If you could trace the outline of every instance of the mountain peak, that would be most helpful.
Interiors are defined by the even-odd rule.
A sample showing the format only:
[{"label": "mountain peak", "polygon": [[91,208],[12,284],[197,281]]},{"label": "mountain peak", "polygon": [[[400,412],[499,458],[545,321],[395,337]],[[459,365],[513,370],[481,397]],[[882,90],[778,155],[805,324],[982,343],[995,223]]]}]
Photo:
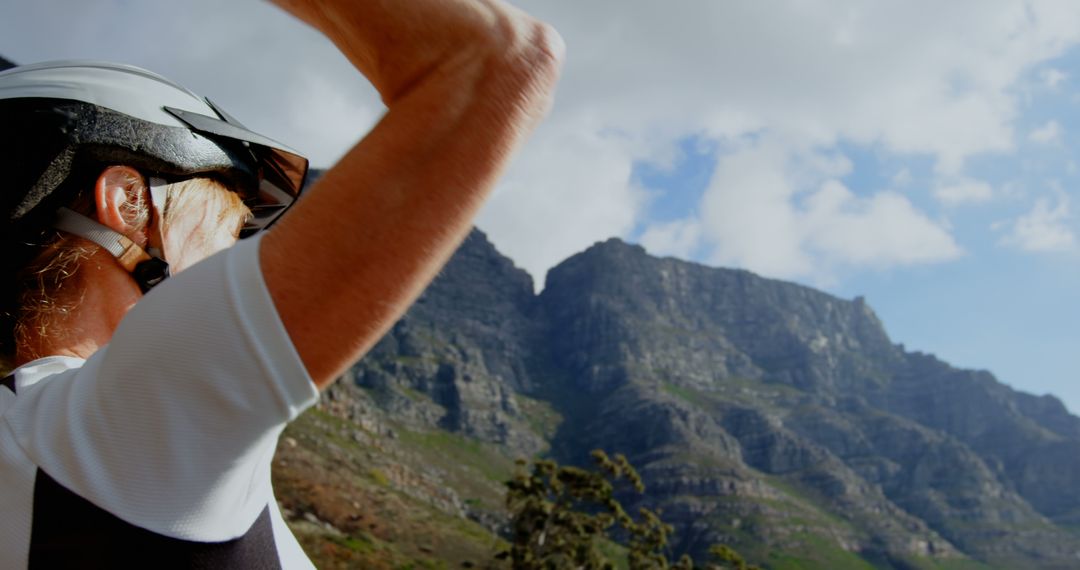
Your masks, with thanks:
[{"label": "mountain peak", "polygon": [[595,242],[586,252],[594,249],[605,250],[624,250],[633,251],[642,254],[647,254],[645,248],[637,244],[629,243],[618,237],[611,237],[606,240]]}]

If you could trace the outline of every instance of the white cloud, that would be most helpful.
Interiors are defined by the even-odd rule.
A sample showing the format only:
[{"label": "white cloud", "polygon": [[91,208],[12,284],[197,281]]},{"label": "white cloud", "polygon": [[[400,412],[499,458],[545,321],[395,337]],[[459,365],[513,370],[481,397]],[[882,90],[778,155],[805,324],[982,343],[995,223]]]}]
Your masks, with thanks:
[{"label": "white cloud", "polygon": [[894,192],[882,192],[867,198],[856,197],[852,192],[837,181],[828,181],[807,201],[806,222],[809,244],[827,258],[843,264],[882,267],[942,262],[958,257],[963,253],[948,231],[919,212],[904,196]]},{"label": "white cloud", "polygon": [[[930,1],[871,7],[852,1],[833,2],[826,7],[795,1],[734,4],[699,2],[657,5],[644,2],[590,2],[587,8],[579,3],[538,1],[522,3],[555,22],[569,43],[571,62],[564,99],[603,101],[603,113],[625,124],[648,122],[701,125],[711,132],[732,133],[763,127],[830,144],[838,137],[881,142],[894,151],[931,153],[954,164],[974,152],[1011,148],[1011,121],[1016,105],[1007,89],[1027,66],[1060,52],[1063,38],[1076,30],[1058,28],[1054,21],[1071,7],[1036,4],[1029,10],[1010,2],[958,2],[945,9]],[[928,10],[935,11],[936,18],[924,18]]]},{"label": "white cloud", "polygon": [[[855,0],[815,3],[798,0],[747,2],[620,0],[520,0],[519,6],[555,24],[568,42],[568,60],[552,118],[512,168],[479,221],[500,248],[538,277],[553,263],[599,239],[640,230],[657,242],[674,227],[641,228],[642,198],[629,177],[635,160],[670,165],[677,142],[693,135],[720,143],[724,170],[716,179],[744,179],[742,194],[713,189],[702,203],[712,214],[702,216],[701,238],[716,242],[714,260],[754,264],[782,275],[811,273],[822,259],[855,263],[865,258],[807,229],[805,199],[836,171],[852,168],[836,151],[838,142],[874,148],[889,157],[919,155],[930,159],[945,179],[963,178],[969,156],[1013,151],[1019,106],[1017,84],[1037,66],[1064,52],[1080,39],[1080,3],[1064,1],[958,0],[946,3],[929,0],[869,4]],[[156,70],[212,97],[253,128],[311,154],[317,164],[326,164],[341,154],[382,111],[375,94],[322,37],[257,0],[171,2],[164,0],[40,0],[10,4],[0,22],[0,53],[21,61],[63,57],[89,57],[124,60]],[[852,197],[834,212],[851,231],[864,231],[851,219],[869,219],[886,210],[902,217],[904,228],[922,228],[939,253],[915,258],[942,259],[956,251],[912,205],[885,197]],[[776,158],[766,159],[730,147],[746,137],[768,138]],[[912,263],[879,239],[874,263]],[[1065,80],[1063,72],[1046,68],[1033,80],[1052,87]],[[758,219],[758,225],[720,213],[725,208]],[[686,252],[688,233],[668,245]],[[715,220],[726,220],[734,230],[716,230]],[[809,160],[835,161],[830,167],[803,164]],[[783,169],[767,174],[756,160]]]},{"label": "white cloud", "polygon": [[963,179],[939,186],[934,191],[934,196],[938,201],[947,206],[957,206],[961,205],[986,202],[994,197],[994,191],[988,183],[982,181],[970,179]]},{"label": "white cloud", "polygon": [[1052,68],[1043,70],[1040,74],[1040,78],[1045,86],[1051,89],[1055,88],[1063,81],[1068,78],[1068,74],[1058,69]]},{"label": "white cloud", "polygon": [[[740,191],[721,191],[715,181],[696,216],[643,229],[647,247],[665,254],[707,250],[709,262],[742,265],[773,275],[810,276],[829,263],[904,264],[952,259],[961,251],[946,230],[897,194],[882,198],[853,198],[845,204],[843,229],[866,232],[854,219],[875,219],[886,211],[902,217],[898,226],[927,240],[906,253],[882,239],[865,242],[881,255],[871,256],[840,248],[842,240],[808,232],[800,200],[814,186],[798,179],[791,157],[829,156],[838,141],[874,145],[888,155],[920,154],[932,159],[943,178],[962,181],[965,160],[975,154],[1012,152],[1019,104],[1014,87],[1032,67],[1057,55],[1080,36],[1068,19],[1080,20],[1080,5],[969,0],[945,5],[928,1],[872,6],[851,0],[821,6],[795,0],[753,3],[608,1],[526,0],[521,7],[554,23],[567,40],[569,58],[555,113],[589,117],[588,123],[564,122],[564,129],[615,129],[636,143],[623,149],[630,160],[649,159],[681,137],[698,136],[720,142],[721,179],[745,179]],[[732,149],[731,143],[748,136],[770,138],[778,156],[768,171],[753,161],[763,159]],[[987,188],[973,183],[962,198],[958,192],[944,192],[958,205],[985,198]],[[497,242],[515,238],[506,233],[492,232]],[[910,182],[910,173],[897,179],[896,188]],[[866,238],[859,232],[848,239],[853,242]]]},{"label": "white cloud", "polygon": [[491,235],[499,249],[513,258],[541,284],[547,269],[594,242],[629,233],[637,220],[645,194],[630,183],[632,162],[624,148],[627,143],[614,136],[605,136],[590,130],[576,131],[554,123],[542,127],[528,144],[521,160],[515,161],[478,219],[478,225]]},{"label": "white cloud", "polygon": [[1060,143],[1062,139],[1062,129],[1057,121],[1051,120],[1044,125],[1030,132],[1028,137],[1031,141],[1042,144]]},{"label": "white cloud", "polygon": [[[831,283],[837,270],[853,267],[883,267],[942,262],[963,254],[947,230],[916,209],[906,197],[894,192],[883,192],[860,198],[830,175],[830,161],[791,155],[783,144],[767,140],[746,145],[721,159],[704,198],[698,216],[684,220],[681,224],[666,224],[649,237],[657,244],[684,251],[707,249],[711,263],[739,265],[770,276],[807,279],[820,283]],[[805,165],[819,165],[817,171]]]},{"label": "white cloud", "polygon": [[909,168],[903,168],[891,177],[891,183],[894,188],[902,188],[907,186],[911,183],[913,178]]},{"label": "white cloud", "polygon": [[1071,227],[1070,198],[1062,192],[1057,192],[1053,204],[1047,196],[1037,199],[1031,211],[1017,219],[1006,227],[1011,226],[1009,233],[1000,240],[1002,244],[1033,252],[1067,251],[1074,248],[1076,241],[1075,234]]},{"label": "white cloud", "polygon": [[795,190],[786,174],[790,162],[788,154],[781,144],[764,142],[743,148],[722,158],[702,202],[700,214],[704,238],[712,250],[710,261],[717,264],[735,264],[772,276],[789,277],[811,275],[816,268],[804,249],[802,228],[798,223],[798,215],[792,200]]},{"label": "white cloud", "polygon": [[686,259],[693,256],[701,241],[701,225],[696,219],[674,221],[651,225],[640,238],[640,242],[651,254],[659,256],[673,256]]}]

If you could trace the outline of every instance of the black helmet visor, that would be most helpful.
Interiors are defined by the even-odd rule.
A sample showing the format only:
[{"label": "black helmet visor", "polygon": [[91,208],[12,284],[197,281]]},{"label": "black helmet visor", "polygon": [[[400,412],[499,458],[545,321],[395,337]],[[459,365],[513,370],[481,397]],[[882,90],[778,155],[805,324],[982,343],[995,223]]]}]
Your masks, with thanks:
[{"label": "black helmet visor", "polygon": [[308,168],[308,160],[294,151],[277,142],[248,130],[207,100],[213,109],[221,115],[221,119],[166,106],[165,110],[199,134],[221,142],[233,141],[241,143],[255,163],[258,176],[258,188],[242,189],[242,196],[251,202],[252,217],[242,230],[241,237],[246,237],[270,226],[300,195]]}]

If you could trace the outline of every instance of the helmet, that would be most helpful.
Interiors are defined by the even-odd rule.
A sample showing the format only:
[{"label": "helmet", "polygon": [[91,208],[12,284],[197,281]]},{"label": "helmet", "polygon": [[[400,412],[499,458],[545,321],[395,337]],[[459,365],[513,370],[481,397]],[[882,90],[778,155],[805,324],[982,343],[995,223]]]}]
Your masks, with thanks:
[{"label": "helmet", "polygon": [[240,235],[244,237],[269,226],[300,195],[309,161],[287,147],[250,131],[211,102],[158,75],[136,67],[112,63],[79,61],[57,61],[16,67],[0,72],[0,170],[5,178],[0,193],[0,234],[7,244],[27,241],[47,228],[59,228],[111,247],[88,235],[101,233],[100,227],[80,232],[79,227],[97,225],[88,219],[73,223],[69,211],[58,219],[58,213],[108,165],[128,165],[157,180],[172,180],[199,175],[220,179],[241,195],[254,214]]},{"label": "helmet", "polygon": [[246,229],[248,234],[269,226],[300,193],[308,164],[306,159],[281,144],[254,133],[209,101],[158,75],[133,66],[103,62],[59,61],[16,67],[0,73],[0,139],[0,161],[6,176],[16,176],[15,184],[6,183],[0,199],[0,212],[8,225],[22,225],[44,210],[49,213],[72,197],[64,194],[64,184],[80,167],[124,164],[169,178],[203,175],[223,178],[250,203],[255,217]]}]

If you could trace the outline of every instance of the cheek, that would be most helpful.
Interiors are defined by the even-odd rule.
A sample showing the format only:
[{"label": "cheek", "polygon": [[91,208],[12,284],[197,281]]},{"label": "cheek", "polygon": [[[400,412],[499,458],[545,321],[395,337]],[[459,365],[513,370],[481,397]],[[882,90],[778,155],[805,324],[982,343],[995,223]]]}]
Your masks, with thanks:
[{"label": "cheek", "polygon": [[237,238],[231,232],[224,228],[220,228],[214,232],[210,239],[207,240],[206,245],[204,258],[229,248],[237,242]]},{"label": "cheek", "polygon": [[172,232],[171,236],[166,236],[166,242],[171,242],[172,247],[166,248],[166,255],[170,265],[170,270],[174,273],[181,271],[210,256],[235,244],[237,240],[228,229],[219,226],[211,229],[193,228],[175,228],[182,231]]}]

